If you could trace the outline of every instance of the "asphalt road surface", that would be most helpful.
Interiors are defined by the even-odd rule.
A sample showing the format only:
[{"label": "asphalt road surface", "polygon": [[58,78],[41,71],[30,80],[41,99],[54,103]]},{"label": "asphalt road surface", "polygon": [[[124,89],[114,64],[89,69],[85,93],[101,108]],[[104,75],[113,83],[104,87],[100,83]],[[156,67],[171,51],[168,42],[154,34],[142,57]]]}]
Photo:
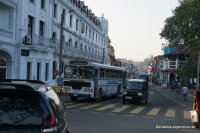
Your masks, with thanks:
[{"label": "asphalt road surface", "polygon": [[148,103],[143,105],[133,104],[122,104],[121,98],[106,98],[102,100],[104,101],[99,102],[95,102],[91,100],[85,99],[81,99],[77,102],[65,101],[65,106],[68,113],[68,126],[71,133],[141,133],[145,132],[152,133],[161,133],[159,132],[166,133],[195,133],[200,132],[200,130],[194,128],[193,124],[190,120],[190,115],[189,111],[192,109],[187,106],[182,105],[184,104],[188,105],[190,101],[183,103],[176,102],[176,99],[174,100],[168,97],[169,93],[160,92],[155,89],[151,88],[149,90],[149,98]]}]

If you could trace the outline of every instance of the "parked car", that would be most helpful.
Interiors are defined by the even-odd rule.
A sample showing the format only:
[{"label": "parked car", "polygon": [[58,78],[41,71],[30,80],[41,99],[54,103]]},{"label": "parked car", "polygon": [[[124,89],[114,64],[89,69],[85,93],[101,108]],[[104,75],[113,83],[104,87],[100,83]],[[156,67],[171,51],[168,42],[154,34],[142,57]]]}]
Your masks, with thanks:
[{"label": "parked car", "polygon": [[129,102],[139,102],[140,104],[147,103],[148,99],[148,82],[147,80],[139,79],[131,79],[127,81],[127,84],[123,92],[122,101],[123,105],[124,104],[128,101]]},{"label": "parked car", "polygon": [[64,108],[63,104],[56,93],[55,93],[51,87],[40,81],[28,80],[18,80],[9,79],[5,80],[1,80],[0,83],[0,132],[3,133],[68,133],[67,127],[66,112]]}]

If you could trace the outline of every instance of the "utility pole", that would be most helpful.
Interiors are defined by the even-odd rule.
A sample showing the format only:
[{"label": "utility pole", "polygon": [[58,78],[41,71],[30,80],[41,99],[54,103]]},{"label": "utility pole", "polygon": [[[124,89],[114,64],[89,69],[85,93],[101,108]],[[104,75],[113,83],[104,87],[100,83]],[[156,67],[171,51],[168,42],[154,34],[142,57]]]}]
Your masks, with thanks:
[{"label": "utility pole", "polygon": [[[200,53],[198,53],[198,57],[197,68],[197,79],[196,84],[199,89],[199,83],[200,78],[199,80],[200,76]],[[199,91],[200,91],[200,90],[199,90]]]},{"label": "utility pole", "polygon": [[75,10],[71,10],[66,13],[64,9],[61,15],[61,19],[60,32],[60,42],[59,57],[59,76],[57,80],[59,86],[62,86],[63,84],[63,79],[62,75],[63,69],[63,60],[62,62],[63,58],[63,52],[62,54],[63,45],[63,27],[65,14],[69,13]]},{"label": "utility pole", "polygon": [[65,11],[64,9],[61,15],[61,19],[60,32],[60,41],[59,56],[59,76],[57,80],[58,86],[62,86],[63,84],[63,80],[62,73],[63,69],[62,71],[63,67],[63,63],[62,60],[63,56],[62,52],[63,46],[63,27],[64,19]]},{"label": "utility pole", "polygon": [[102,64],[106,63],[105,62],[105,48],[103,48],[103,53]]}]

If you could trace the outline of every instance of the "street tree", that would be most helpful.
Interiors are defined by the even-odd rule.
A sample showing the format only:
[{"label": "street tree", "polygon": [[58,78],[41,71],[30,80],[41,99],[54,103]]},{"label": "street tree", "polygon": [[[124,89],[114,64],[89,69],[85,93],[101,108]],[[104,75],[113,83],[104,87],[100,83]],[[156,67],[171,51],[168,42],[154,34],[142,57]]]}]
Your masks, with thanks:
[{"label": "street tree", "polygon": [[160,35],[160,36],[168,41],[168,46],[179,46],[183,45],[187,50],[187,54],[190,56],[185,56],[186,60],[182,68],[181,67],[181,72],[180,74],[185,77],[190,77],[196,74],[197,66],[197,56],[199,52],[200,54],[200,0],[181,0],[179,1],[180,5],[173,10],[173,15],[165,20],[165,24]]}]

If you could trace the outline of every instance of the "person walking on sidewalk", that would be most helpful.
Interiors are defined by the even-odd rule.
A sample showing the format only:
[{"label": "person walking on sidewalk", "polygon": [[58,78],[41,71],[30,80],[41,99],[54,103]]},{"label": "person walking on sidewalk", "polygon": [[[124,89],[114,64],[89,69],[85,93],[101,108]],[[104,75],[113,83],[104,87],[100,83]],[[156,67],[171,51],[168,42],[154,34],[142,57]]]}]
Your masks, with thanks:
[{"label": "person walking on sidewalk", "polygon": [[182,90],[184,101],[187,101],[188,88],[185,84],[182,88]]},{"label": "person walking on sidewalk", "polygon": [[193,110],[195,110],[197,112],[198,116],[198,122],[196,123],[195,124],[196,127],[199,128],[200,128],[200,86],[195,90],[194,95],[194,99]]}]

